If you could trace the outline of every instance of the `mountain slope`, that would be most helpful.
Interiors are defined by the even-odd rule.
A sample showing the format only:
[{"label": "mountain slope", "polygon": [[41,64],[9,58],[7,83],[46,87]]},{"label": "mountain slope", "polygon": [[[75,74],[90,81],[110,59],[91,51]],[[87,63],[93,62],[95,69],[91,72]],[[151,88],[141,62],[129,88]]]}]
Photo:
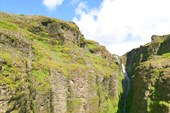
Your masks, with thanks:
[{"label": "mountain slope", "polygon": [[[159,36],[153,35],[152,38],[152,42],[138,48],[132,50],[122,57],[121,61],[118,56],[110,54],[105,48],[94,41],[85,39],[78,28],[74,23],[42,16],[32,16],[16,15],[4,13],[0,13],[0,93],[0,113],[124,113],[123,111],[126,104],[126,113],[170,113],[170,35]],[[130,90],[127,90],[127,83],[129,84],[125,78],[126,72],[122,68],[122,60],[125,64],[127,73],[130,79]],[[123,71],[125,75],[122,76]]]},{"label": "mountain slope", "polygon": [[118,96],[122,88],[118,86],[120,77],[119,74],[119,68],[114,57],[102,46],[101,46],[96,42],[90,40],[86,40],[79,30],[79,29],[74,23],[56,19],[40,16],[33,16],[15,15],[4,13],[0,13],[1,18],[0,19],[0,112],[5,113],[11,112],[14,113],[54,113],[100,113],[111,113],[116,112],[118,108],[117,105],[119,100]]},{"label": "mountain slope", "polygon": [[128,113],[170,113],[170,35],[159,36],[153,35],[152,38],[152,42],[140,47],[141,48],[134,49],[126,54],[126,59],[127,57],[126,64],[126,69],[128,73],[128,74],[131,78],[131,84],[130,91],[128,99],[128,104],[127,109],[128,107]]}]

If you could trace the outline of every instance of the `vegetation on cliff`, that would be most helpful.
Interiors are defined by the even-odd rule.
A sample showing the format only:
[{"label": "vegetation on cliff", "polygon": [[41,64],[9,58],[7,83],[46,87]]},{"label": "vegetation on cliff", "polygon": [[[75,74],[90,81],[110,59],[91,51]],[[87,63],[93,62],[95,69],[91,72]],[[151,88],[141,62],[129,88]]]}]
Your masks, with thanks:
[{"label": "vegetation on cliff", "polygon": [[126,59],[127,57],[126,63],[126,67],[128,74],[131,78],[131,84],[130,91],[127,104],[128,102],[127,110],[128,108],[128,113],[169,113],[170,111],[170,59],[170,35],[159,36],[153,35],[152,38],[152,42],[140,47],[141,48],[134,49],[126,54]]},{"label": "vegetation on cliff", "polygon": [[119,71],[119,68],[113,56],[102,46],[101,46],[96,42],[90,40],[86,40],[80,32],[78,27],[72,22],[68,22],[61,20],[40,16],[33,16],[15,15],[4,13],[0,13],[1,18],[0,19],[0,112],[8,112],[17,113],[21,112],[44,113],[82,113],[88,112],[91,113],[112,113],[117,111],[120,91],[121,89],[118,84],[121,79],[118,75]]},{"label": "vegetation on cliff", "polygon": [[122,57],[122,61],[118,60],[105,49],[105,47],[94,41],[90,40],[86,40],[79,30],[75,23],[42,16],[34,16],[16,15],[4,13],[0,13],[0,93],[0,112],[5,113],[67,113],[122,113],[124,103],[122,96],[124,95],[122,86],[126,84],[121,74],[121,62],[123,61],[126,65],[126,70],[130,78],[131,84],[126,107],[127,113],[170,113],[170,35],[159,36],[153,35],[152,38],[152,42],[138,48],[132,50]]}]

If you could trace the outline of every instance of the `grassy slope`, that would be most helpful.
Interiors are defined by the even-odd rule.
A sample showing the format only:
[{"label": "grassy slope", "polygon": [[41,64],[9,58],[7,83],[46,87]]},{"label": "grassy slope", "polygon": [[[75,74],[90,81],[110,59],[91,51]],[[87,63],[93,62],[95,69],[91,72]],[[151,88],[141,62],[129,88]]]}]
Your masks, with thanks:
[{"label": "grassy slope", "polygon": [[144,45],[146,46],[142,46],[139,48],[135,49],[127,54],[127,69],[128,73],[131,77],[131,87],[128,99],[128,106],[127,104],[128,113],[141,113],[145,112],[152,113],[168,113],[169,111],[170,106],[169,105],[170,99],[168,95],[170,94],[170,78],[170,69],[169,64],[170,60],[170,53],[169,55],[170,49],[169,43],[170,39],[168,34],[164,36],[156,36],[156,38],[152,40],[153,41],[149,44]]},{"label": "grassy slope", "polygon": [[[50,79],[50,70],[56,70],[60,73],[67,78],[71,78],[73,75],[70,73],[74,72],[81,76],[85,76],[87,70],[94,70],[96,74],[101,73],[104,77],[109,78],[113,73],[118,72],[118,68],[111,54],[107,52],[107,50],[94,41],[86,40],[84,38],[81,34],[77,26],[73,23],[60,20],[56,19],[51,19],[46,17],[38,16],[31,16],[15,15],[0,13],[1,17],[0,22],[0,84],[4,86],[11,92],[14,91],[16,95],[9,103],[8,109],[14,112],[31,109],[32,112],[36,110],[36,106],[34,100],[27,101],[27,97],[22,95],[28,95],[30,99],[34,97],[34,93],[35,91],[44,95],[48,94],[51,90]],[[109,98],[103,103],[101,103],[101,107],[100,112],[105,112],[112,113],[117,111],[118,98],[112,97],[104,94],[103,90],[99,88],[103,93],[100,94],[100,98]],[[26,108],[22,108],[25,102],[29,103],[33,106]],[[16,97],[19,101],[19,107],[15,109]]]}]

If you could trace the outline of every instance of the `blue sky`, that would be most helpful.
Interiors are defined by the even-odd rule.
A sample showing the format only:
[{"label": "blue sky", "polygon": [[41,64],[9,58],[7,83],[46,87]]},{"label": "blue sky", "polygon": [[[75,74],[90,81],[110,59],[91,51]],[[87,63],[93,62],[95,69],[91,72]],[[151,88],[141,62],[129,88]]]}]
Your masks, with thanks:
[{"label": "blue sky", "polygon": [[144,44],[150,42],[151,36],[154,35],[159,35],[170,34],[170,10],[169,3],[170,5],[170,0],[0,0],[0,11],[12,13],[17,14],[40,15],[44,15],[46,16],[58,18],[70,21],[74,21],[78,26],[84,35],[86,39],[91,39],[96,41],[105,46],[111,53],[121,55],[132,49]]},{"label": "blue sky", "polygon": [[[6,12],[8,12],[18,14],[29,14],[44,15],[52,17],[61,18],[67,20],[72,20],[72,19],[74,15],[74,10],[72,5],[66,2],[64,2],[63,7],[60,7],[55,10],[51,11],[49,11],[47,7],[44,4],[43,6],[42,0],[0,0],[1,6],[1,11]],[[67,13],[62,13],[64,12],[69,12]]]},{"label": "blue sky", "polygon": [[[75,10],[79,2],[78,0],[67,0],[63,1],[62,5],[61,6],[57,6],[55,9],[51,10],[45,5],[43,4],[43,0],[0,0],[0,11],[4,12],[8,12],[16,14],[26,14],[33,15],[31,14],[40,15],[46,15],[46,16],[58,18],[70,21],[72,21],[72,20],[75,15]],[[90,0],[86,1],[83,1],[87,3],[90,8],[94,8],[94,7],[98,8],[99,7],[102,0]]]}]

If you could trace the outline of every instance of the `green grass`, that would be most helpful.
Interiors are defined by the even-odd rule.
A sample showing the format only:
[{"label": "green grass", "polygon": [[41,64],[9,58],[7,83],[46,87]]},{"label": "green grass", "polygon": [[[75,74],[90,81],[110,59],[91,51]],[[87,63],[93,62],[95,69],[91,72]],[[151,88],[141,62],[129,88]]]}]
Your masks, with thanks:
[{"label": "green grass", "polygon": [[[43,28],[46,26],[41,26],[41,21],[45,18],[37,17],[36,19],[32,18],[29,20],[30,24],[24,22],[29,19],[27,16],[21,15],[18,17],[13,17],[12,19],[7,16],[9,19],[0,20],[0,28],[2,28],[4,34],[8,35],[8,31],[19,29],[17,31],[19,38],[15,39],[15,34],[10,33],[10,38],[14,38],[18,45],[13,47],[9,46],[6,46],[3,42],[0,42],[2,45],[4,44],[4,48],[1,48],[0,53],[0,59],[5,60],[3,73],[0,73],[0,83],[5,84],[9,87],[13,89],[21,89],[27,93],[28,92],[24,90],[30,90],[31,93],[35,93],[43,95],[45,97],[49,91],[51,87],[50,80],[50,70],[57,72],[69,79],[71,79],[76,76],[85,78],[88,77],[88,85],[90,82],[94,82],[91,89],[93,91],[97,94],[89,100],[95,107],[99,105],[95,104],[104,100],[101,99],[107,100],[101,104],[104,109],[103,112],[107,111],[109,113],[115,112],[117,110],[118,98],[114,98],[110,97],[105,85],[97,80],[100,76],[107,80],[108,80],[110,76],[117,76],[113,74],[118,70],[117,66],[114,62],[110,56],[106,57],[101,56],[102,52],[106,52],[99,44],[93,41],[86,41],[82,35],[78,43],[60,44],[59,43],[60,40],[55,37],[48,37],[51,35],[47,29]],[[82,99],[76,97],[72,100],[68,100],[67,104],[70,112],[78,112],[79,108],[83,103]],[[58,20],[55,21],[59,22],[55,25],[63,25],[76,34],[81,34],[78,28],[75,24]],[[30,47],[23,47],[25,48],[19,46],[19,41],[24,41],[26,44],[31,45],[31,49],[23,53],[22,50],[26,50]],[[29,31],[29,28],[39,26],[42,28],[42,31],[35,33]],[[11,39],[6,39],[8,43]],[[96,52],[101,52],[100,55]],[[20,20],[18,22],[15,18]],[[18,19],[22,17],[24,19]],[[20,22],[23,25],[19,25]],[[86,47],[90,49],[82,48]],[[9,47],[11,50],[8,51]],[[121,90],[121,87],[118,88]],[[92,52],[88,50],[94,51]],[[40,20],[37,22],[35,21]]]},{"label": "green grass", "polygon": [[153,70],[152,68],[152,73],[155,75],[159,76],[160,74],[160,70],[156,68],[154,68]]},{"label": "green grass", "polygon": [[170,58],[170,53],[166,53],[162,55],[164,58]]},{"label": "green grass", "polygon": [[40,80],[42,80],[50,75],[49,74],[47,71],[37,70],[33,70],[32,72],[32,76],[34,76]]},{"label": "green grass", "polygon": [[161,101],[160,100],[159,105],[168,107],[169,109],[170,107],[170,102]]},{"label": "green grass", "polygon": [[1,18],[0,23],[0,28],[2,28],[10,30],[16,30],[18,27],[14,24],[8,21],[2,20]]}]

